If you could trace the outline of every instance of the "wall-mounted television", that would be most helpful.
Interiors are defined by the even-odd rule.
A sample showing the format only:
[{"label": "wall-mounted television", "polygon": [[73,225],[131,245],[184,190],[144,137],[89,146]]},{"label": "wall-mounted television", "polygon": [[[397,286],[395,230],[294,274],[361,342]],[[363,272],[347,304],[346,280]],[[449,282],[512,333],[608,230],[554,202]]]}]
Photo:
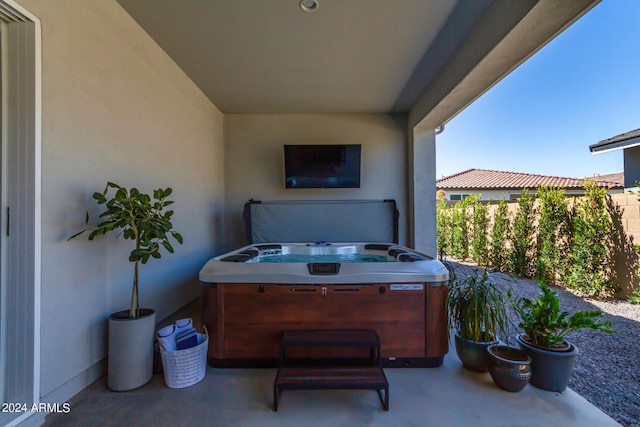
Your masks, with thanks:
[{"label": "wall-mounted television", "polygon": [[361,145],[353,144],[349,145],[284,145],[285,182],[287,188],[360,188]]}]

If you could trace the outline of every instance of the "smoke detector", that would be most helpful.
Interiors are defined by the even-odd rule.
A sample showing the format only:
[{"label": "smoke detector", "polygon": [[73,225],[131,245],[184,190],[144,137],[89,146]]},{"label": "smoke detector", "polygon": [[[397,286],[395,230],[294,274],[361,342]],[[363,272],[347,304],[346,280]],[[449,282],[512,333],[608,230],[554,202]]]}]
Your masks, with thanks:
[{"label": "smoke detector", "polygon": [[319,6],[319,4],[317,0],[300,0],[299,6],[303,11],[308,12],[314,12],[318,10]]}]

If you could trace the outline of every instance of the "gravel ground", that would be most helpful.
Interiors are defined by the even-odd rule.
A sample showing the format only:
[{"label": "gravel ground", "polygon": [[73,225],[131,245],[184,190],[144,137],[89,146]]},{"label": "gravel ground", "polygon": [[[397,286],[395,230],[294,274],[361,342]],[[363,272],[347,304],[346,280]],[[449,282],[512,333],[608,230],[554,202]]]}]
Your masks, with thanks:
[{"label": "gravel ground", "polygon": [[[590,330],[575,331],[568,336],[568,340],[578,347],[580,353],[575,357],[573,374],[568,386],[624,426],[631,427],[640,427],[640,347],[638,343],[640,336],[640,305],[634,305],[624,300],[598,301],[581,298],[562,288],[552,287],[558,294],[561,301],[561,309],[572,313],[577,310],[600,309],[605,313],[605,318],[610,319],[616,332],[611,334]],[[511,285],[515,295],[526,297],[533,297],[539,292],[538,283],[532,279],[514,278],[504,273],[496,272],[489,275],[494,282]],[[469,274],[478,269],[475,265],[456,262],[452,262],[458,276]],[[517,333],[514,329],[512,336]]]}]

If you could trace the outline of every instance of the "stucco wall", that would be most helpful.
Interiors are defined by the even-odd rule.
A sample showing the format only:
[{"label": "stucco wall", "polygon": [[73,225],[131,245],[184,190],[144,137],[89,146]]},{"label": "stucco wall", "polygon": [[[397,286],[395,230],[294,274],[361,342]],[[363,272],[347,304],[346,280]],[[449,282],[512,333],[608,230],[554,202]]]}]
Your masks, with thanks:
[{"label": "stucco wall", "polygon": [[628,193],[624,194],[616,194],[611,196],[613,202],[619,206],[622,212],[619,219],[620,224],[627,235],[631,240],[633,244],[640,244],[640,201],[638,198],[638,194],[632,193]]},{"label": "stucco wall", "polygon": [[41,394],[45,400],[62,402],[92,380],[106,355],[107,316],[129,306],[133,265],[127,260],[132,242],[110,236],[91,242],[81,238],[67,243],[66,238],[83,227],[85,210],[95,217],[98,210],[90,195],[95,191],[101,191],[109,180],[149,192],[158,187],[173,187],[175,204],[174,226],[184,237],[185,245],[176,245],[176,252],[141,267],[141,306],[156,308],[158,321],[200,295],[196,276],[203,263],[220,248],[224,198],[224,172],[223,115],[115,1],[56,0],[17,0],[42,21],[42,195]]},{"label": "stucco wall", "polygon": [[[406,135],[404,123],[397,122],[389,115],[359,114],[338,115],[225,115],[225,162],[227,166],[225,174],[225,236],[225,249],[229,250],[246,244],[242,215],[243,204],[250,199],[263,200],[305,200],[396,199],[400,213],[399,235],[402,243],[406,242],[407,205],[406,200]],[[285,189],[283,144],[362,144],[361,189]]]}]

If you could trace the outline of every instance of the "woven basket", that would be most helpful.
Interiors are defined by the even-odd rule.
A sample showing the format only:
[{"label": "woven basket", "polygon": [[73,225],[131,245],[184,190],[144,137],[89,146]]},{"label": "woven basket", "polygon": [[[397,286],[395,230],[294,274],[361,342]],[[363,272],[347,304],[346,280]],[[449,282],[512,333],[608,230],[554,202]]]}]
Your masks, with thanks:
[{"label": "woven basket", "polygon": [[203,334],[197,334],[199,344],[193,347],[188,349],[172,351],[166,350],[161,346],[160,350],[164,373],[165,381],[168,387],[173,388],[184,388],[196,384],[204,378],[206,372],[208,339],[208,331],[203,324]]}]

